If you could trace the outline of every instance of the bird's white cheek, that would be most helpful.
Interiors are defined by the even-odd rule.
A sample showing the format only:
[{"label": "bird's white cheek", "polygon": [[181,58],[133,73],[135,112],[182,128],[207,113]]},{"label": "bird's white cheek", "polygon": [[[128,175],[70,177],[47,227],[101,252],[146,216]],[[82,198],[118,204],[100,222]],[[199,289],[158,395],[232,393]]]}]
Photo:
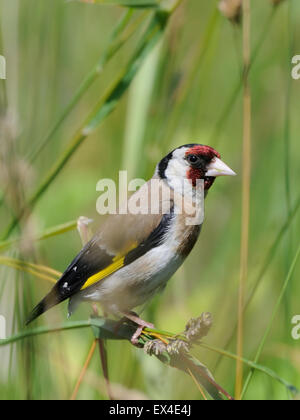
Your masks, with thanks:
[{"label": "bird's white cheek", "polygon": [[175,160],[171,162],[170,163],[165,173],[169,186],[176,192],[180,193],[181,194],[187,189],[193,190],[192,189],[192,185],[187,179],[187,173],[189,169],[188,165],[183,162]]},{"label": "bird's white cheek", "polygon": [[184,162],[186,161],[176,160],[175,159],[171,161],[170,162],[167,169],[166,170],[166,175],[168,179],[172,179],[174,177],[183,178],[181,179],[185,178],[188,170],[188,165]]}]

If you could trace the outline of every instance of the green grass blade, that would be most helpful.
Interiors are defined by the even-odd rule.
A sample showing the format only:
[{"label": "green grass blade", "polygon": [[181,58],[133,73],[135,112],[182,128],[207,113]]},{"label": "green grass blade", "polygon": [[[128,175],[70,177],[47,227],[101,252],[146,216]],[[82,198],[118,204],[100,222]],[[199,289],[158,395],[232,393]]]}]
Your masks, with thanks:
[{"label": "green grass blade", "polygon": [[184,108],[187,102],[194,84],[196,83],[198,75],[207,54],[220,27],[220,11],[214,8],[208,21],[204,32],[203,41],[199,45],[194,64],[191,69],[189,73],[185,78],[179,92],[178,104],[174,111],[169,123],[166,128],[164,136],[165,139],[169,139],[174,133],[184,115]]},{"label": "green grass blade", "polygon": [[[291,213],[291,209],[292,205],[291,200],[291,154],[290,155],[291,147],[291,131],[290,122],[292,91],[292,85],[293,79],[289,76],[286,89],[286,103],[285,112],[284,135],[284,161],[285,183],[285,195],[287,207],[288,215]],[[289,63],[291,57],[293,57],[293,53],[295,49],[295,41],[293,32],[295,32],[295,30],[290,31],[290,35],[287,52],[287,62]],[[291,29],[293,26],[293,21],[292,17],[293,13],[292,2],[290,2],[288,6],[289,8],[288,25]]]},{"label": "green grass blade", "polygon": [[[275,238],[271,247],[267,255],[260,271],[257,277],[256,281],[252,290],[248,297],[244,308],[244,312],[247,310],[255,295],[265,275],[272,263],[274,259],[277,250],[291,225],[299,211],[300,207],[300,197],[299,197],[288,219],[284,224]],[[237,326],[236,324],[231,334],[224,347],[227,349],[231,343],[236,333]],[[216,365],[216,369],[219,364],[221,359],[219,359]]]},{"label": "green grass blade", "polygon": [[264,366],[244,358],[240,358],[236,355],[228,351],[214,347],[205,343],[201,343],[201,347],[212,351],[217,353],[221,356],[223,356],[231,359],[236,361],[240,360],[246,365],[252,369],[260,372],[265,374],[283,385],[291,392],[297,394],[298,392],[297,388],[289,383],[272,370]]},{"label": "green grass blade", "polygon": [[73,0],[86,3],[105,5],[112,5],[124,7],[137,8],[141,9],[142,8],[150,8],[155,9],[160,8],[167,11],[173,11],[182,0]]},{"label": "green grass blade", "polygon": [[37,277],[51,282],[55,284],[60,277],[61,277],[62,273],[48,267],[26,262],[15,258],[7,257],[0,256],[0,265],[4,265],[15,269],[21,271],[26,272],[33,275]]},{"label": "green grass blade", "polygon": [[[233,109],[240,92],[243,85],[243,81],[241,77],[237,83],[233,91],[216,124],[215,128],[213,132],[211,141],[217,143],[220,138],[220,135],[223,129],[225,124],[231,113]],[[248,71],[250,71],[258,56],[263,45],[275,16],[276,12],[278,8],[273,8],[269,17],[265,25],[258,41],[252,53],[251,58],[251,64]]]},{"label": "green grass blade", "polygon": [[34,337],[57,332],[72,330],[77,329],[81,329],[91,327],[91,320],[86,321],[72,322],[65,323],[59,327],[38,327],[33,329],[29,329],[21,332],[9,338],[0,340],[0,347],[9,345],[17,342],[22,340],[26,338]]},{"label": "green grass blade", "polygon": [[[128,24],[132,16],[132,10],[128,10],[117,24],[111,36],[111,39],[105,52],[101,56],[97,63],[82,82],[70,101],[58,119],[50,129],[35,151],[28,158],[31,163],[35,161],[38,156],[42,152],[49,142],[55,135],[63,123],[82,97],[101,74],[105,66],[114,56],[131,37],[135,33],[141,22],[144,19],[145,15],[141,18],[133,22],[129,27]],[[128,25],[128,31],[121,37],[120,36]]]},{"label": "green grass blade", "polygon": [[[300,244],[294,258],[287,276],[282,288],[281,292],[276,304],[268,326],[259,346],[254,362],[257,363],[261,355],[267,339],[270,333],[275,319],[283,299],[288,286],[292,278],[298,259],[300,255]],[[244,386],[243,393],[243,397],[246,393],[248,388],[254,372],[255,371],[251,370],[248,376]]]},{"label": "green grass blade", "polygon": [[[104,95],[89,116],[84,124],[79,129],[72,139],[67,148],[59,159],[52,168],[40,186],[33,195],[29,201],[26,207],[32,209],[43,194],[65,166],[69,160],[86,138],[94,132],[108,115],[112,113],[127,90],[135,76],[145,59],[162,36],[168,20],[169,14],[165,13],[163,14],[158,12],[154,15],[137,48],[130,60],[128,64],[117,79]],[[25,213],[25,207],[16,218],[15,216],[1,239],[5,240],[9,237],[18,223]]]},{"label": "green grass blade", "polygon": [[129,179],[136,177],[142,170],[144,165],[141,162],[141,156],[143,153],[143,147],[145,143],[145,135],[147,131],[147,125],[149,121],[149,111],[151,104],[153,89],[158,67],[161,49],[161,44],[158,45],[151,54],[150,54],[136,78],[131,87],[129,98],[129,103],[128,107],[127,120],[123,150],[123,168],[128,168],[128,175]]},{"label": "green grass blade", "polygon": [[[116,332],[117,322],[112,320],[99,317],[94,317],[87,321],[71,322],[65,323],[58,327],[39,327],[23,331],[7,339],[0,340],[0,346],[6,346],[20,341],[26,339],[52,333],[91,327],[96,338],[97,339],[126,340],[130,340],[135,329],[134,326],[122,324]],[[224,390],[215,382],[213,377],[208,368],[201,363],[190,354],[172,353],[166,351],[156,356],[161,362],[166,364],[171,367],[176,368],[186,373],[190,370],[197,379],[210,395],[213,399],[218,400],[222,399],[220,392],[231,399],[228,393]],[[141,336],[140,341],[142,348],[145,343]]]},{"label": "green grass blade", "polygon": [[[77,227],[77,221],[71,221],[45,230],[44,232],[32,238],[28,238],[28,240],[39,241],[45,240],[71,231],[76,229]],[[4,251],[17,244],[24,240],[25,239],[24,238],[19,238],[21,237],[10,240],[4,241],[0,243],[0,251]]]}]

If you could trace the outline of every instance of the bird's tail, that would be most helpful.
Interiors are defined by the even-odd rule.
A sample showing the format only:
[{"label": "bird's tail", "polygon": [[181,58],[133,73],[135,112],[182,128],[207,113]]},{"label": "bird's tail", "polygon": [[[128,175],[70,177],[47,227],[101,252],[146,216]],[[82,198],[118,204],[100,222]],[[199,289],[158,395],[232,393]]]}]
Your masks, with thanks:
[{"label": "bird's tail", "polygon": [[44,299],[33,309],[26,322],[26,325],[28,325],[37,318],[44,313],[56,305],[61,301],[57,292],[56,287],[54,287]]}]

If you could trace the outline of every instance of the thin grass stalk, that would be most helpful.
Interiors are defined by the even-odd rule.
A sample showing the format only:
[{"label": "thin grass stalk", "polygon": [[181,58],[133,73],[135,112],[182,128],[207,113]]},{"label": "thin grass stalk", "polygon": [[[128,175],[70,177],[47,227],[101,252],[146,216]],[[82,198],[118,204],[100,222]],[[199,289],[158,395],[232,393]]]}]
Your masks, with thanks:
[{"label": "thin grass stalk", "polygon": [[31,263],[26,262],[24,261],[9,257],[4,257],[0,256],[0,264],[9,265],[9,264],[13,265],[13,264],[17,265],[22,266],[25,268],[31,268],[35,270],[43,272],[47,274],[52,275],[56,277],[60,277],[62,273],[49,267],[43,265],[39,265]]},{"label": "thin grass stalk", "polygon": [[99,338],[97,340],[99,348],[100,359],[104,378],[105,382],[106,388],[107,393],[110,400],[114,400],[113,394],[112,393],[111,386],[109,378],[108,365],[108,361],[106,345],[106,340]]},{"label": "thin grass stalk", "polygon": [[203,399],[207,401],[209,399],[206,396],[206,395],[201,385],[197,380],[195,376],[193,375],[192,371],[188,368],[187,370],[189,374],[193,380],[195,384],[203,398]]},{"label": "thin grass stalk", "polygon": [[272,370],[264,366],[249,360],[245,358],[240,359],[238,356],[230,352],[202,342],[200,346],[206,349],[214,352],[218,354],[222,357],[225,357],[236,361],[240,360],[244,365],[254,370],[262,373],[266,375],[275,380],[286,387],[289,391],[296,394],[299,391],[295,387],[282,378]]},{"label": "thin grass stalk", "polygon": [[111,114],[128,88],[145,59],[153,48],[161,38],[167,23],[169,15],[168,13],[155,13],[135,52],[131,58],[128,64],[104,95],[85,121],[81,126],[73,137],[68,146],[62,155],[54,165],[39,187],[32,196],[25,207],[20,211],[19,215],[12,220],[2,237],[2,240],[7,240],[18,224],[19,220],[25,215],[26,208],[33,209],[41,197],[56,178],[82,143],[95,131],[107,116]]},{"label": "thin grass stalk", "polygon": [[127,122],[125,130],[125,135],[123,151],[123,166],[121,167],[128,169],[128,178],[131,179],[137,176],[141,160],[147,125],[149,121],[149,111],[151,104],[152,94],[160,58],[161,46],[159,43],[146,60],[139,72],[130,89],[129,102],[127,116]]},{"label": "thin grass stalk", "polygon": [[24,339],[40,336],[53,333],[71,330],[78,329],[82,329],[91,328],[92,324],[91,320],[85,320],[87,321],[69,322],[58,327],[37,327],[39,328],[25,330],[15,335],[3,340],[0,340],[0,346],[6,346],[11,344],[16,343]]},{"label": "thin grass stalk", "polygon": [[[285,190],[285,196],[287,216],[288,219],[292,211],[291,181],[291,174],[292,168],[291,161],[291,110],[292,88],[292,78],[287,69],[287,73],[288,81],[287,79],[286,98],[285,112],[284,135],[283,141],[284,153],[284,168]],[[290,0],[288,6],[287,30],[289,34],[287,53],[287,63],[290,63],[291,57],[293,56],[295,49],[294,29],[293,22],[293,2]],[[290,229],[286,246],[286,269],[288,270],[290,263],[290,257],[293,252],[293,234],[292,229]],[[285,312],[285,316],[287,323],[290,312],[290,300],[287,292],[284,300]]]},{"label": "thin grass stalk", "polygon": [[[35,151],[28,156],[28,160],[33,163],[43,151],[50,141],[54,136],[75,107],[86,92],[102,73],[105,66],[133,35],[146,17],[146,12],[144,13],[129,26],[128,24],[132,16],[133,10],[129,9],[124,15],[113,31],[108,47],[101,56],[98,62],[82,82],[72,98],[60,116],[40,143]],[[0,201],[0,207],[4,204],[6,192],[3,192]],[[127,27],[128,31],[121,37],[122,33]]]},{"label": "thin grass stalk", "polygon": [[[101,75],[105,66],[132,36],[145,18],[145,13],[136,21],[134,21],[129,27],[128,24],[132,16],[133,10],[131,9],[125,12],[121,19],[117,24],[111,36],[108,47],[101,56],[97,63],[82,82],[66,107],[60,116],[40,143],[35,151],[28,158],[31,163],[33,163],[45,148],[49,142],[55,135],[59,129],[83,96],[92,85]],[[121,38],[121,35],[127,27],[128,31]]]},{"label": "thin grass stalk", "polygon": [[[149,355],[153,354],[163,363],[170,367],[175,368],[187,373],[187,368],[191,369],[198,380],[213,399],[218,400],[222,399],[221,394],[228,395],[221,386],[216,383],[206,366],[201,363],[190,354],[189,351],[176,351],[177,346],[181,344],[178,341],[178,334],[173,334],[173,340],[170,344],[173,349],[166,346],[157,352],[152,353],[149,346],[158,345],[152,340],[156,340],[156,335],[153,335],[151,331],[143,332],[139,338],[139,342],[141,346]],[[133,325],[123,324],[116,333],[118,322],[103,318],[95,317],[90,320],[90,326],[94,334],[95,338],[118,340],[125,340],[130,341],[135,328]],[[14,342],[18,342],[22,339],[39,335],[45,333],[45,329],[38,328],[30,331],[30,335],[22,338],[19,334],[6,340],[0,340],[0,347]],[[77,328],[84,328],[86,324],[82,323],[76,323]],[[70,330],[71,323],[69,323],[64,326]],[[54,329],[48,329],[48,333],[54,332]],[[72,327],[75,327],[75,323],[72,323]],[[22,346],[27,345],[23,341]],[[61,328],[56,328],[56,330],[61,330]]]},{"label": "thin grass stalk", "polygon": [[[289,217],[289,218],[282,227],[275,238],[268,252],[261,269],[257,277],[253,287],[248,297],[244,307],[244,315],[251,303],[258,290],[265,275],[272,263],[275,257],[276,252],[283,240],[286,234],[299,211],[300,207],[300,195]],[[224,347],[226,349],[228,349],[234,338],[236,334],[237,328],[237,324],[236,324],[231,334]],[[221,358],[219,358],[216,364],[215,370],[217,369],[221,361]]]},{"label": "thin grass stalk", "polygon": [[1,190],[0,197],[0,209],[3,204],[4,204],[5,200],[5,193],[2,191]]},{"label": "thin grass stalk", "polygon": [[[244,315],[254,297],[263,279],[275,256],[276,251],[281,243],[285,235],[290,228],[292,223],[300,208],[300,196],[299,196],[294,206],[289,213],[287,221],[284,224],[275,239],[267,255],[264,263],[258,275],[253,288],[248,297],[244,307]],[[268,22],[264,27],[263,33],[252,54],[252,60],[251,58],[250,68],[251,68],[259,52],[265,38],[268,32],[272,22],[279,7],[273,7]],[[233,330],[231,334],[224,347],[226,349],[228,349],[236,333],[237,329],[237,324]],[[229,112],[224,112],[222,124],[225,123],[230,111],[230,107],[226,107]],[[221,360],[221,356],[217,361],[215,369],[219,367]],[[233,94],[232,101],[234,104],[235,99]]]},{"label": "thin grass stalk", "polygon": [[194,84],[200,69],[209,50],[219,26],[220,20],[220,14],[218,10],[214,8],[206,26],[201,44],[199,46],[196,56],[195,62],[192,68],[186,77],[181,88],[180,86],[177,100],[178,106],[176,107],[169,124],[167,125],[164,136],[166,140],[171,137],[178,126],[183,114],[183,107],[186,103],[186,101],[189,96]]},{"label": "thin grass stalk", "polygon": [[80,387],[83,381],[88,368],[92,360],[92,358],[95,352],[97,344],[97,340],[95,339],[93,342],[88,354],[87,358],[81,371],[78,379],[75,386],[74,390],[70,399],[71,400],[73,401],[76,400]]},{"label": "thin grass stalk", "polygon": [[[60,116],[40,143],[37,148],[28,158],[28,159],[32,164],[45,148],[49,142],[55,135],[66,119],[92,84],[93,84],[102,73],[105,66],[121,48],[132,36],[136,31],[139,26],[147,14],[144,13],[128,27],[128,32],[118,40],[118,38],[126,28],[132,16],[133,10],[129,8],[114,29],[107,49],[101,56],[98,62],[83,81],[66,107]],[[4,203],[6,193],[3,192],[0,199],[0,208]]]},{"label": "thin grass stalk", "polygon": [[[130,328],[125,330],[119,331],[117,336],[115,333],[116,322],[110,321],[109,323],[107,320],[103,323],[104,319],[97,319],[93,318],[87,321],[69,322],[64,324],[59,327],[40,327],[17,334],[4,340],[0,340],[0,347],[9,345],[20,341],[30,337],[34,337],[55,332],[59,332],[90,327],[95,331],[94,328],[97,328],[97,336],[99,335],[119,340],[130,340],[132,333],[132,329]],[[287,382],[269,368],[243,358],[240,360],[252,369],[259,371],[269,376],[287,387],[290,392],[295,394],[299,391],[295,387]],[[205,343],[201,342],[200,346],[204,348],[217,353],[233,360],[239,360],[238,356],[225,350],[214,347]],[[195,369],[195,364],[191,365],[191,360],[185,357],[184,357],[183,361],[186,365],[185,370],[188,368]],[[155,338],[155,330],[149,329],[143,333],[145,338],[146,334],[151,339]],[[167,333],[167,337],[171,337],[174,339],[178,339],[180,335],[172,333]],[[214,386],[222,393],[222,389],[214,381]],[[202,377],[204,371],[199,372],[197,371]],[[162,336],[164,335],[164,331],[159,331]],[[300,246],[299,248],[298,257],[300,253]],[[88,355],[91,355],[91,350]],[[89,356],[87,360],[91,359]],[[205,366],[200,364],[203,368]],[[230,396],[226,393],[225,395]]]},{"label": "thin grass stalk", "polygon": [[[251,33],[251,15],[250,0],[244,0],[243,5],[243,53],[244,73],[243,82],[244,88],[243,111],[244,128],[243,137],[243,174],[242,197],[242,218],[241,255],[240,277],[239,288],[238,311],[237,351],[238,356],[241,360],[243,356],[244,338],[244,306],[247,280],[248,276],[249,233],[250,219],[250,195],[251,173],[251,94],[249,80],[249,73],[251,58],[251,43],[250,39]],[[236,367],[236,379],[235,396],[238,401],[241,397],[243,380],[243,364],[238,359]]]},{"label": "thin grass stalk", "polygon": [[[290,269],[283,285],[281,292],[274,309],[271,318],[264,335],[261,341],[257,352],[253,363],[258,363],[259,360],[266,342],[269,336],[273,326],[275,320],[279,310],[287,289],[292,278],[300,255],[300,243],[297,250],[297,251],[290,267]],[[249,374],[246,380],[243,390],[242,397],[244,397],[247,391],[254,373],[253,368]]]},{"label": "thin grass stalk", "polygon": [[[106,342],[104,339],[98,338],[96,341],[99,347],[100,360],[108,396],[111,400],[113,400],[110,383],[108,371],[108,360],[106,346]],[[91,238],[91,235],[89,229],[90,219],[83,217],[78,219],[77,227],[83,246],[87,244]],[[95,303],[92,306],[93,312],[93,316],[99,316],[98,309]]]},{"label": "thin grass stalk", "polygon": [[242,59],[240,53],[241,48],[240,41],[241,40],[240,33],[240,26],[235,24],[233,24],[232,26],[231,24],[232,31],[232,35],[235,52],[237,65],[239,69],[239,74],[241,74],[242,76],[243,70],[243,64]]},{"label": "thin grass stalk", "polygon": [[[69,321],[65,323],[60,326],[54,327],[39,327],[31,329],[27,329],[6,339],[0,340],[0,347],[9,345],[17,342],[26,338],[39,336],[52,333],[72,330],[75,329],[84,329],[90,327],[103,328],[103,331],[109,339],[122,340],[126,339],[131,340],[132,334],[135,330],[131,328],[129,332],[128,327],[125,332],[120,327],[116,336],[116,322],[108,320],[104,320],[108,322],[112,325],[109,325],[104,328],[103,319],[92,318],[83,321]],[[163,336],[173,338],[186,339],[185,337],[180,335],[155,329],[146,328],[142,331],[147,335],[152,336],[152,334],[159,334]]]},{"label": "thin grass stalk", "polygon": [[[45,230],[43,233],[37,235],[32,238],[28,238],[28,240],[36,241],[40,241],[44,240],[75,230],[77,226],[77,221],[71,221]],[[24,240],[25,239],[20,237],[14,239],[1,242],[0,243],[0,251],[4,251],[8,249],[14,245],[18,244]]]},{"label": "thin grass stalk", "polygon": [[192,365],[190,361],[184,356],[182,356],[184,363],[186,366],[188,372],[188,369],[193,369],[197,371],[200,376],[201,376],[212,385],[222,394],[227,398],[230,400],[233,400],[233,397],[225,390],[210,377],[209,375],[205,374],[203,370],[197,367]]},{"label": "thin grass stalk", "polygon": [[[290,152],[291,146],[290,117],[291,103],[292,83],[292,79],[289,74],[288,78],[286,99],[285,114],[284,139],[284,160],[285,182],[285,189],[286,201],[288,216],[290,215],[292,207],[291,196],[291,192],[290,173],[291,169]],[[288,24],[289,39],[287,51],[288,51],[288,62],[289,62],[295,50],[295,46],[294,35],[292,31],[293,24],[292,13],[292,0],[290,0],[288,7],[289,7]]]},{"label": "thin grass stalk", "polygon": [[[217,144],[221,137],[222,132],[225,124],[229,117],[233,109],[239,94],[243,86],[243,77],[238,82],[233,91],[228,101],[224,107],[222,112],[217,122],[214,130],[212,134],[211,143]],[[272,8],[271,12],[267,21],[263,28],[262,32],[256,45],[253,49],[250,64],[249,71],[250,71],[258,56],[266,38],[270,29],[271,25],[273,21],[278,8]]]},{"label": "thin grass stalk", "polygon": [[52,283],[56,283],[58,279],[62,274],[57,271],[47,267],[25,262],[21,260],[13,259],[15,258],[4,257],[0,256],[0,265],[4,265],[15,269],[32,275],[38,278],[48,281]]}]

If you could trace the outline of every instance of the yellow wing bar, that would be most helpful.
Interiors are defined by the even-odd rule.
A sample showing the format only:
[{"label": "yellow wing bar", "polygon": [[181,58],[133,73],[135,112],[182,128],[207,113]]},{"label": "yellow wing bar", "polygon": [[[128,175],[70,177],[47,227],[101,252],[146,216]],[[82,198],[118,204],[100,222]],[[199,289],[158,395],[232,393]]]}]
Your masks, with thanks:
[{"label": "yellow wing bar", "polygon": [[116,261],[103,270],[90,277],[80,290],[83,290],[114,273],[116,271],[123,267],[124,263],[125,257],[122,258]]},{"label": "yellow wing bar", "polygon": [[82,286],[81,290],[83,290],[102,280],[120,269],[124,266],[124,262],[127,254],[138,246],[138,243],[136,242],[129,248],[125,254],[120,255],[116,256],[113,260],[113,263],[104,269],[89,278],[88,279],[84,285]]}]

